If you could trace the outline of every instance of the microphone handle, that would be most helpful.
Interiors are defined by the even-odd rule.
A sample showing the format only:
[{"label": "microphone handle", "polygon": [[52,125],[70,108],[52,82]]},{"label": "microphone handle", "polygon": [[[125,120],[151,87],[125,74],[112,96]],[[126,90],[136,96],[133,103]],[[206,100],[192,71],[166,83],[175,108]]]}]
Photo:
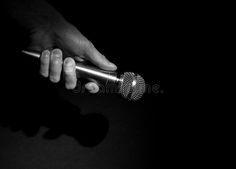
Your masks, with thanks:
[{"label": "microphone handle", "polygon": [[[118,83],[122,81],[123,80],[117,77],[117,72],[109,71],[102,70],[92,66],[84,65],[86,64],[76,62],[76,72],[78,75],[78,77],[88,79],[94,79],[98,81],[98,82],[103,84],[112,83]],[[40,54],[36,52],[30,51],[22,50],[22,53],[32,56],[36,58],[40,58]]]}]

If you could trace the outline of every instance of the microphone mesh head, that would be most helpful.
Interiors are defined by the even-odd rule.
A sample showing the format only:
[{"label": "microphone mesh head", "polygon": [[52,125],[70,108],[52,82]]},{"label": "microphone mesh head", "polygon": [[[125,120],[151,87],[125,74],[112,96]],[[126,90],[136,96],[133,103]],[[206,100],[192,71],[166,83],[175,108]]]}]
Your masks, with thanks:
[{"label": "microphone mesh head", "polygon": [[123,79],[123,82],[121,82],[120,89],[119,91],[124,98],[128,98],[130,100],[137,100],[141,98],[145,91],[145,82],[143,78],[140,75],[132,73],[133,72],[126,72],[122,75],[121,79]]}]

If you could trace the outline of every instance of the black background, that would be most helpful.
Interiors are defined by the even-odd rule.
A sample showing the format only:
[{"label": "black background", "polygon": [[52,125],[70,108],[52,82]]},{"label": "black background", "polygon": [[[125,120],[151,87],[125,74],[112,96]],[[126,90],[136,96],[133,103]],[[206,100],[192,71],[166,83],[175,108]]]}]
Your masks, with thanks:
[{"label": "black background", "polygon": [[[0,119],[1,124],[0,133],[0,167],[5,169],[16,168],[59,168],[118,169],[146,169],[180,164],[186,166],[186,161],[190,161],[192,157],[187,154],[192,150],[191,141],[196,138],[189,137],[192,131],[186,128],[185,114],[178,109],[182,104],[180,95],[171,96],[170,86],[177,88],[179,75],[176,71],[177,61],[187,54],[191,47],[189,39],[193,36],[191,32],[191,17],[186,17],[188,13],[181,5],[144,2],[127,3],[122,2],[98,4],[70,1],[64,2],[51,3],[68,21],[74,25],[94,44],[97,49],[118,66],[118,72],[131,71],[142,75],[149,86],[159,85],[159,93],[146,93],[142,99],[136,102],[131,102],[113,94],[100,94],[94,95],[87,93],[77,93],[65,90],[62,83],[52,84],[38,75],[38,62],[33,58],[20,54],[20,50],[27,45],[27,35],[13,23],[4,20],[2,50],[6,51],[2,56],[1,72],[2,107]],[[193,120],[190,116],[189,124]]]}]

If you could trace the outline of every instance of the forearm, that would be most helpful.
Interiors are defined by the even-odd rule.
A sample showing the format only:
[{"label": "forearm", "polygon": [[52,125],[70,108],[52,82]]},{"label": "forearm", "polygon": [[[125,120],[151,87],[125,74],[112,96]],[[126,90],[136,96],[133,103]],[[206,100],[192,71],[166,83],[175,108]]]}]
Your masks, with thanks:
[{"label": "forearm", "polygon": [[53,7],[45,1],[43,0],[9,0],[6,4],[7,13],[15,20],[21,25],[27,29],[32,29],[40,27],[45,27],[50,29],[50,27],[57,26],[63,26],[66,22],[66,21],[60,13]]}]

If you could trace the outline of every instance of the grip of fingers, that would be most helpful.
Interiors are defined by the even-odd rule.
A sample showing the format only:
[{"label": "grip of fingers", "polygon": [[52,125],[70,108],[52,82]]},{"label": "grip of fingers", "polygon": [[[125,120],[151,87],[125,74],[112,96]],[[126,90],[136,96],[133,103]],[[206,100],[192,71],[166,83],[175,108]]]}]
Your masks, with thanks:
[{"label": "grip of fingers", "polygon": [[48,77],[49,75],[49,71],[50,55],[50,51],[48,50],[44,50],[41,55],[40,60],[40,74],[45,77]]},{"label": "grip of fingers", "polygon": [[65,83],[65,87],[68,89],[74,89],[76,86],[77,80],[76,75],[76,71],[75,67],[76,65],[74,59],[71,58],[69,57],[65,59],[64,62],[63,67],[64,73]]},{"label": "grip of fingers", "polygon": [[62,68],[62,51],[59,49],[56,49],[52,50],[50,59],[49,70],[49,74],[50,74],[49,76],[51,81],[54,82],[59,82],[61,74]]}]

